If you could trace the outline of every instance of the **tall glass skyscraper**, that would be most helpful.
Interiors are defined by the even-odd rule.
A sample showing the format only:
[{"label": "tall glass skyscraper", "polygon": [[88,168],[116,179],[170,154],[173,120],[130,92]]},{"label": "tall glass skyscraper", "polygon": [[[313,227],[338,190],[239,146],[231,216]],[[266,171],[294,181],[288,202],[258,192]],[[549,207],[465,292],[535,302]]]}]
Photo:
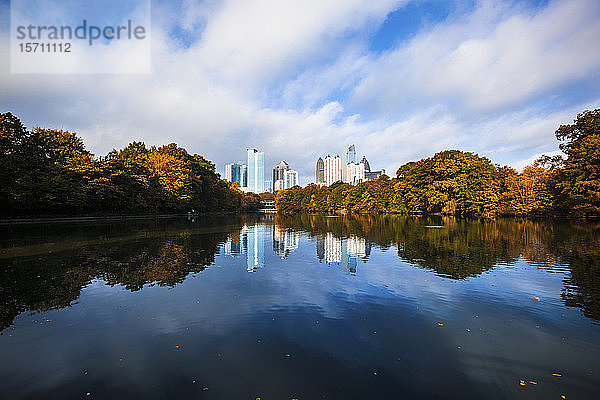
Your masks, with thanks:
[{"label": "tall glass skyscraper", "polygon": [[245,187],[245,166],[240,164],[235,163],[225,164],[225,180],[232,182],[237,182],[240,187]]},{"label": "tall glass skyscraper", "polygon": [[356,150],[354,145],[346,145],[343,150],[342,154],[341,167],[341,177],[343,182],[347,182],[347,177],[346,168],[348,163],[356,163]]},{"label": "tall glass skyscraper", "polygon": [[260,152],[256,149],[247,149],[247,190],[258,194],[264,192],[264,152]]}]

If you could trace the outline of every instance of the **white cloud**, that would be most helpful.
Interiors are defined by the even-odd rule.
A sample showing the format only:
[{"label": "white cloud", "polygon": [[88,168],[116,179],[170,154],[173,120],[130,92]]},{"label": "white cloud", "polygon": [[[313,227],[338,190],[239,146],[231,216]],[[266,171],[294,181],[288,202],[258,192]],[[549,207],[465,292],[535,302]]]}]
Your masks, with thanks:
[{"label": "white cloud", "polygon": [[[568,92],[567,86],[575,82],[600,89],[600,48],[595,44],[599,33],[600,5],[596,2],[555,2],[538,12],[491,1],[482,2],[467,15],[451,15],[447,21],[424,27],[408,41],[380,55],[368,51],[368,36],[400,2],[388,1],[275,2],[254,0],[250,1],[196,2],[191,0],[175,11],[162,4],[154,8],[152,37],[153,59],[151,75],[9,75],[6,64],[0,66],[1,109],[12,111],[30,126],[37,124],[79,131],[91,151],[99,155],[136,139],[159,145],[173,141],[216,162],[220,171],[224,163],[245,158],[245,147],[257,147],[266,152],[267,177],[270,166],[283,159],[299,172],[302,185],[312,181],[314,164],[318,156],[340,152],[345,143],[356,143],[360,155],[366,155],[374,168],[385,168],[391,176],[402,163],[452,148],[478,152],[499,163],[513,163],[557,148],[554,131],[560,123],[569,123],[579,111],[600,106],[600,97]],[[188,48],[170,34],[174,19],[194,37]],[[0,57],[7,59],[8,39],[0,42]]]}]

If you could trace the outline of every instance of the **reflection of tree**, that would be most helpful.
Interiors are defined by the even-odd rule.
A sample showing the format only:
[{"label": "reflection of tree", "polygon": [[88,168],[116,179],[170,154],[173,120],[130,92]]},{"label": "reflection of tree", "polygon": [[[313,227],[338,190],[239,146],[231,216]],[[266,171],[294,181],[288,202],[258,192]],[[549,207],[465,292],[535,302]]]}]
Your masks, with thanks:
[{"label": "reflection of tree", "polygon": [[559,263],[568,266],[571,273],[565,284],[562,295],[566,305],[581,307],[586,316],[600,320],[600,224],[587,222],[578,223],[561,221],[507,219],[489,220],[469,220],[446,217],[416,217],[357,215],[334,218],[307,214],[294,216],[277,215],[276,223],[282,227],[305,231],[319,238],[329,231],[338,237],[357,236],[385,248],[396,245],[401,258],[418,266],[431,269],[441,276],[458,279],[476,276],[498,264],[511,264],[520,257],[543,268]]},{"label": "reflection of tree", "polygon": [[[191,273],[200,272],[213,262],[220,243],[226,240],[229,233],[239,231],[245,220],[239,217],[202,220],[202,225],[186,223],[182,221],[122,223],[87,225],[71,227],[67,225],[41,228],[45,231],[43,237],[53,240],[53,244],[16,242],[11,240],[9,244],[0,248],[0,256],[3,260],[0,275],[0,329],[6,328],[19,313],[26,311],[44,311],[66,307],[79,297],[81,289],[95,279],[102,279],[110,285],[121,285],[132,291],[140,290],[144,285],[151,284],[173,286],[183,281]],[[17,238],[33,237],[31,228],[8,228]],[[29,229],[29,235],[24,234]]]},{"label": "reflection of tree", "polygon": [[[134,292],[149,284],[172,286],[184,281],[189,274],[199,272],[212,263],[220,245],[229,237],[238,237],[244,223],[250,226],[259,221],[257,217],[228,216],[207,218],[193,224],[183,221],[163,221],[89,224],[0,227],[0,329],[7,327],[19,313],[27,311],[42,311],[67,307],[79,297],[81,289],[95,279],[102,279],[110,285],[121,285]],[[512,263],[519,257],[541,267],[563,264],[572,272],[565,280],[562,296],[566,305],[581,308],[586,316],[600,321],[600,223],[576,223],[504,219],[483,221],[436,217],[424,218],[393,216],[351,216],[336,218],[305,214],[293,216],[275,216],[278,228],[307,231],[321,242],[321,257],[325,256],[324,241],[328,233],[337,238],[363,238],[367,245],[376,244],[383,248],[397,246],[399,256],[404,260],[448,278],[459,279],[476,276],[500,263]]]},{"label": "reflection of tree", "polygon": [[560,262],[569,266],[571,273],[570,279],[565,280],[562,297],[566,305],[580,307],[586,316],[600,321],[600,224],[595,224],[576,225],[572,227],[564,227],[556,233],[562,238],[557,243],[557,252]]}]

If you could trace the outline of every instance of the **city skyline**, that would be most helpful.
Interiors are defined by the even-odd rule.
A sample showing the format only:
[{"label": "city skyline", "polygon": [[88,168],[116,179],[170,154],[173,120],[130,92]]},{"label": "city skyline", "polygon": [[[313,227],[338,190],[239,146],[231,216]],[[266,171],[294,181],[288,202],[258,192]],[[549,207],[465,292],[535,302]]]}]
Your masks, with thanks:
[{"label": "city skyline", "polygon": [[223,174],[220,174],[222,179],[232,183],[237,182],[241,190],[258,194],[268,192],[274,193],[280,190],[288,189],[300,184],[298,171],[291,169],[289,165],[283,160],[273,167],[272,174],[272,179],[265,179],[265,165],[264,160],[265,156],[264,152],[259,151],[255,148],[249,148],[246,150],[247,156],[247,163],[235,162],[225,164]]},{"label": "city skyline", "polygon": [[[264,0],[207,2],[203,1],[167,2],[159,0],[152,3],[152,68],[149,74],[72,74],[56,75],[10,74],[8,67],[0,70],[1,107],[18,115],[27,127],[58,127],[79,133],[91,152],[100,157],[135,140],[158,146],[173,142],[210,160],[222,171],[224,165],[242,158],[243,149],[254,146],[265,152],[265,165],[271,166],[284,159],[298,170],[301,183],[313,181],[315,160],[324,152],[352,142],[391,175],[404,163],[430,157],[440,150],[453,149],[475,152],[499,164],[522,167],[541,154],[555,154],[559,151],[554,135],[557,126],[571,122],[579,112],[600,106],[600,49],[596,44],[600,33],[600,2],[593,0],[566,1],[492,0],[471,2],[447,1],[383,1],[271,2]],[[9,55],[9,2],[2,0],[1,51]],[[232,142],[241,149],[240,154],[231,154]]]}]

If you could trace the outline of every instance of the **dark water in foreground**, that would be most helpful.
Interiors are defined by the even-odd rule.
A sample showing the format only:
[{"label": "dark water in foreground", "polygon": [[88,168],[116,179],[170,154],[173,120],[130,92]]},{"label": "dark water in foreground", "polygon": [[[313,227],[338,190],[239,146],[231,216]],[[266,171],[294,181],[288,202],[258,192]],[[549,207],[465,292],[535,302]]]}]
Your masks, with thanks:
[{"label": "dark water in foreground", "polygon": [[0,399],[98,398],[319,399],[479,398],[600,399],[600,223],[505,221],[490,222],[392,217],[334,218],[310,216],[261,219],[251,216],[177,220],[0,226]]}]

